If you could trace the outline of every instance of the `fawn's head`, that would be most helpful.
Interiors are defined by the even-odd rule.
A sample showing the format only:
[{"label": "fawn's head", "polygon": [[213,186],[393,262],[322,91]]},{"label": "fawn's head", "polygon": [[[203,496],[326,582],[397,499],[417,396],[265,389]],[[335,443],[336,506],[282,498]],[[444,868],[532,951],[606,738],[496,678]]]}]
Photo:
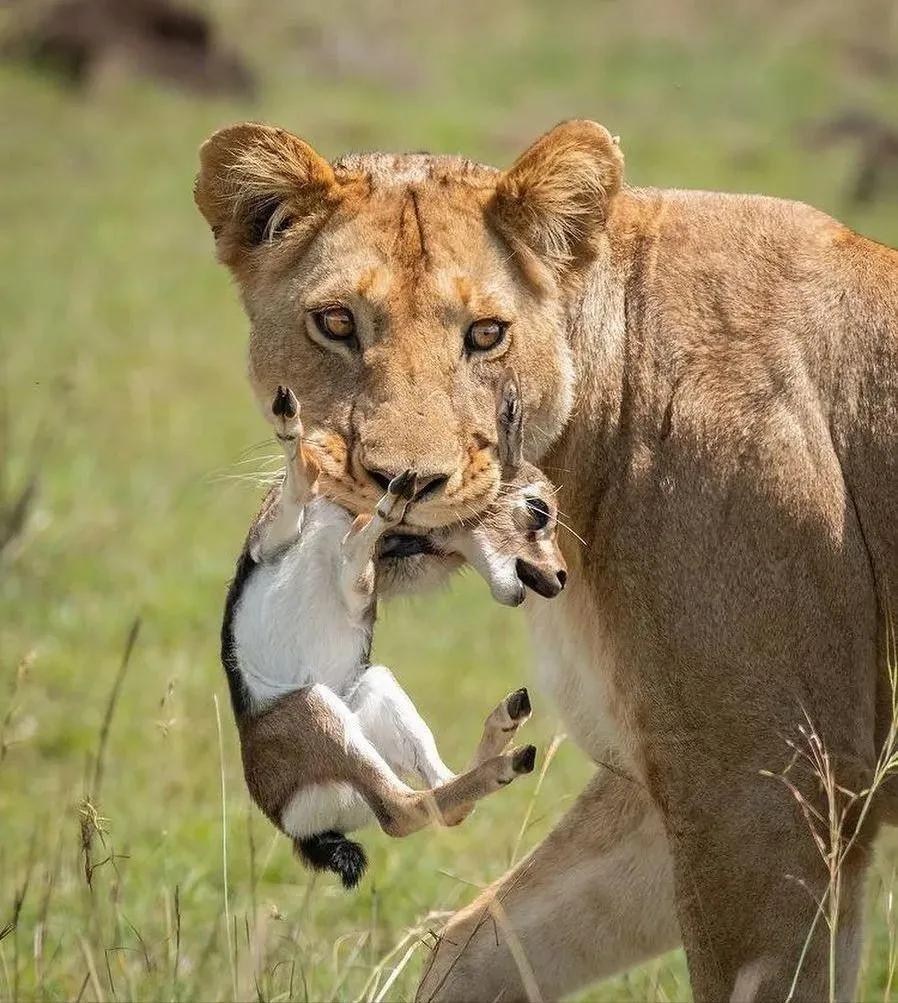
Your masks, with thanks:
[{"label": "fawn's head", "polygon": [[564,587],[567,575],[566,564],[557,541],[558,515],[554,486],[538,468],[523,459],[522,450],[524,412],[518,380],[511,371],[507,371],[500,386],[497,409],[498,450],[502,471],[502,481],[496,500],[474,524],[452,534],[451,543],[487,581],[494,598],[505,605],[519,605],[525,597],[525,586],[545,598],[554,598]]}]

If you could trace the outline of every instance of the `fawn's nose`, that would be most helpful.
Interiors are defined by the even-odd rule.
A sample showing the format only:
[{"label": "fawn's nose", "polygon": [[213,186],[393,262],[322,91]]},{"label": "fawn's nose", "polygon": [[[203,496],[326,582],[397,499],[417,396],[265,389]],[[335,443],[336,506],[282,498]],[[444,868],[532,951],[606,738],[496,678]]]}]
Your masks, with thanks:
[{"label": "fawn's nose", "polygon": [[521,583],[544,598],[552,598],[558,595],[564,588],[567,577],[566,571],[562,570],[555,572],[547,571],[529,562],[519,558],[516,562],[516,573]]},{"label": "fawn's nose", "polygon": [[[448,482],[449,476],[444,474],[424,475],[418,474],[418,489],[414,497],[414,501],[420,501],[436,492]],[[382,490],[386,491],[390,483],[401,471],[394,472],[375,468],[364,467],[365,472]]]}]

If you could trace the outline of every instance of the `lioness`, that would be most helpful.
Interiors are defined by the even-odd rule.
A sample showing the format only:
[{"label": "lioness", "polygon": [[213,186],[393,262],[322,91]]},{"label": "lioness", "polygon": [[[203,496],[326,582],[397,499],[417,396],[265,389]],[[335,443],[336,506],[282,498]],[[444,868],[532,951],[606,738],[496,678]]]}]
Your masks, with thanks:
[{"label": "lioness", "polygon": [[[571,120],[543,136],[504,173],[454,156],[369,154],[329,162],[288,132],[250,123],[222,130],[203,146],[195,199],[215,233],[219,257],[235,274],[251,324],[249,377],[263,409],[280,382],[297,388],[330,492],[355,512],[370,509],[393,474],[411,467],[427,480],[410,519],[426,531],[488,507],[500,486],[493,401],[506,365],[519,372],[529,421],[525,453],[564,485],[559,502],[582,541],[566,540],[571,585],[558,600],[531,609],[541,679],[557,698],[571,734],[599,766],[595,778],[559,826],[535,852],[451,921],[420,986],[421,999],[518,999],[534,989],[550,998],[684,943],[696,999],[784,999],[797,972],[795,998],[821,1000],[828,989],[826,923],[819,919],[801,957],[827,878],[801,806],[772,774],[787,768],[800,727],[812,723],[845,790],[864,787],[888,732],[892,701],[886,665],[888,598],[898,556],[898,255],[806,206],[767,198],[624,187],[620,145],[601,125]],[[860,950],[863,875],[879,822],[896,813],[888,790],[876,801],[841,872],[835,993],[851,996]],[[817,783],[799,761],[789,776],[812,810],[826,812]],[[513,935],[514,954],[484,911],[497,895]],[[433,567],[441,558],[422,552],[406,560]],[[849,812],[846,839],[860,816]]]}]

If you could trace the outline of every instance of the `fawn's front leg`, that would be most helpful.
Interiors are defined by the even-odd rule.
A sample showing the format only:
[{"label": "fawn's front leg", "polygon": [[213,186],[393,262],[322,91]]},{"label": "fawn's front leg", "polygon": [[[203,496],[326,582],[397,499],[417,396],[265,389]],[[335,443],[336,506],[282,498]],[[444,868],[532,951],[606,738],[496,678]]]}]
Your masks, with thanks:
[{"label": "fawn's front leg", "polygon": [[360,616],[366,612],[374,596],[375,580],[375,564],[374,560],[377,542],[384,533],[401,523],[408,507],[417,490],[417,478],[413,471],[408,470],[391,481],[385,494],[380,500],[373,515],[361,515],[357,517],[342,543],[341,588],[346,606],[352,616]]},{"label": "fawn's front leg", "polygon": [[299,415],[299,404],[293,392],[287,387],[279,386],[272,404],[272,416],[275,433],[285,456],[285,476],[280,496],[276,503],[276,511],[264,527],[252,557],[258,560],[264,560],[295,540],[300,531],[303,509],[315,494],[319,470],[315,462],[302,447],[303,428]]}]

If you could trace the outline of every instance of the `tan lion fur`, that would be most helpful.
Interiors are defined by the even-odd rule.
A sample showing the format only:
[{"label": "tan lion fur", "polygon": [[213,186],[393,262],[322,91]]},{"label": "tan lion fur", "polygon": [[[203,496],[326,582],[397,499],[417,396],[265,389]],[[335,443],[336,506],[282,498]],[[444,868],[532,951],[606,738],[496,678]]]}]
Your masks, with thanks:
[{"label": "tan lion fur", "polygon": [[[867,781],[890,722],[885,629],[898,554],[898,256],[805,205],[760,197],[622,187],[620,149],[604,128],[569,122],[543,137],[505,174],[455,158],[370,154],[335,162],[331,181],[318,156],[298,140],[278,139],[290,152],[255,195],[286,200],[293,225],[250,245],[243,199],[224,195],[273,140],[266,126],[242,126],[217,134],[204,148],[196,199],[218,235],[221,256],[237,275],[251,324],[250,376],[263,405],[279,382],[296,387],[334,493],[357,511],[369,507],[377,491],[364,468],[448,476],[445,488],[415,508],[420,526],[442,525],[485,508],[500,485],[492,417],[495,385],[509,362],[520,375],[528,420],[527,454],[563,485],[559,502],[582,541],[567,539],[570,584],[562,598],[533,608],[541,674],[600,774],[553,837],[449,925],[420,990],[421,999],[519,999],[526,993],[506,945],[483,917],[495,895],[546,999],[666,949],[679,928],[697,1000],[786,998],[826,878],[805,819],[783,784],[760,773],[785,769],[800,726],[812,722],[846,787],[858,791]],[[868,848],[880,821],[896,814],[888,790],[879,800],[844,871],[836,995],[850,998],[858,963],[863,878]],[[351,306],[360,328],[357,348],[321,345],[305,312],[329,303]],[[497,357],[467,358],[461,346],[467,324],[484,316],[510,320],[507,343]],[[822,921],[808,948],[794,998],[816,1000],[827,996],[827,942]],[[818,787],[799,762],[790,775],[811,803],[822,808]]]}]

